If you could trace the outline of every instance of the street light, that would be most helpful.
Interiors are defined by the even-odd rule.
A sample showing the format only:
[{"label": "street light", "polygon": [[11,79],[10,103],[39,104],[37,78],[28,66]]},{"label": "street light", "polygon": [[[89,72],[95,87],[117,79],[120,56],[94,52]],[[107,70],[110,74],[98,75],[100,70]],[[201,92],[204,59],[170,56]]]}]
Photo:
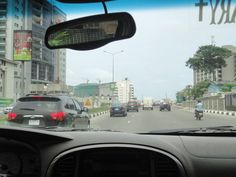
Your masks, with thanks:
[{"label": "street light", "polygon": [[114,82],[114,59],[115,55],[119,54],[125,51],[122,50],[121,51],[115,52],[111,53],[113,52],[104,51],[104,52],[109,54],[112,55],[112,82]]}]

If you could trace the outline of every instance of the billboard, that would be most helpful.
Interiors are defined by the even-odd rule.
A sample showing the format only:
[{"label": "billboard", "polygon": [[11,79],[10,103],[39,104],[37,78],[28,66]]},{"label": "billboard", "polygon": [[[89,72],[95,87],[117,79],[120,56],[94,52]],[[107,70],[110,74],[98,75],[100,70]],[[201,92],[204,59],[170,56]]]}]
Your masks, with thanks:
[{"label": "billboard", "polygon": [[15,30],[14,33],[13,46],[14,44],[14,51],[13,55],[14,61],[30,61],[32,58],[32,32],[27,30]]}]

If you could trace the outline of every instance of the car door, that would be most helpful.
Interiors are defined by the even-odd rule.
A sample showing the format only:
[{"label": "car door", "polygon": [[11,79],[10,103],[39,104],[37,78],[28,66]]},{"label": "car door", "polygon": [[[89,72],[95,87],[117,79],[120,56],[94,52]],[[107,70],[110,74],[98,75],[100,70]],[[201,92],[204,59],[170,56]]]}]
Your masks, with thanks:
[{"label": "car door", "polygon": [[77,115],[80,115],[82,110],[82,109],[78,101],[74,99],[73,100],[75,105],[75,109],[77,113]]},{"label": "car door", "polygon": [[72,98],[69,98],[66,100],[65,109],[68,115],[69,113],[70,117],[74,117],[73,118],[77,116],[76,106],[75,105]]}]

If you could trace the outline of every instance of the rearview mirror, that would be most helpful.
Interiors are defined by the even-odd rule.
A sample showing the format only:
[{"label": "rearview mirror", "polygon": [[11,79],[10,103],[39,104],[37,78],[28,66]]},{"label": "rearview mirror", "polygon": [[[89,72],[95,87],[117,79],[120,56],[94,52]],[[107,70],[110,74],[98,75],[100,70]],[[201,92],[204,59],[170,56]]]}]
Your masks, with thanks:
[{"label": "rearview mirror", "polygon": [[112,13],[108,14],[105,14],[86,17],[73,20],[65,22],[49,27],[46,32],[45,39],[45,43],[48,48],[51,49],[68,48],[76,50],[89,50],[98,48],[107,44],[114,41],[125,39],[132,37],[136,31],[136,26],[133,18],[130,14],[126,13]]}]

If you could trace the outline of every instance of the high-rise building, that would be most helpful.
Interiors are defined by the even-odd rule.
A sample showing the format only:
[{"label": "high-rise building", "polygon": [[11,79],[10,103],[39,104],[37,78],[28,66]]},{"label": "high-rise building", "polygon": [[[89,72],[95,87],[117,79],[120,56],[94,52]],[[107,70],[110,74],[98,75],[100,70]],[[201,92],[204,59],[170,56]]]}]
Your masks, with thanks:
[{"label": "high-rise building", "polygon": [[[66,84],[66,50],[64,49],[53,50],[54,60],[54,79],[55,83],[62,84]],[[53,24],[62,23],[60,22],[66,21],[66,14],[58,8],[55,6],[53,6]]]},{"label": "high-rise building", "polygon": [[125,80],[119,81],[117,83],[117,90],[118,100],[122,103],[126,103],[131,100],[134,99],[134,86],[132,82],[127,79],[129,78],[125,78]]},{"label": "high-rise building", "polygon": [[[30,84],[39,83],[60,83],[64,84],[66,81],[66,57],[65,50],[56,50],[52,51],[47,48],[44,43],[44,37],[46,30],[50,25],[58,23],[66,20],[66,15],[58,8],[46,0],[0,0],[0,59],[7,61],[13,61],[13,50],[14,30],[32,30],[32,61],[26,62],[24,63],[24,67],[22,62],[14,62],[14,71],[7,70],[3,72],[13,72],[13,78],[7,78],[7,75],[5,74],[3,79],[7,82],[4,83],[4,90],[8,90],[7,86],[8,87],[13,85],[13,91],[11,95],[7,96],[15,100],[21,96],[29,92],[30,88]],[[23,80],[22,76],[24,76],[24,83],[22,82]]]},{"label": "high-rise building", "polygon": [[28,16],[29,24],[27,29],[32,30],[32,36],[33,40],[32,45],[32,54],[31,75],[31,82],[34,83],[47,83],[54,82],[54,73],[55,57],[54,59],[53,51],[47,48],[44,43],[44,37],[46,30],[49,26],[53,24],[53,20],[54,6],[47,1],[45,0],[30,0],[28,6],[28,11],[29,15]]},{"label": "high-rise building", "polygon": [[236,80],[236,46],[227,45],[222,47],[232,51],[232,56],[229,56],[231,57],[225,59],[226,63],[226,66],[215,70],[215,76],[214,78],[213,73],[207,73],[203,71],[199,71],[195,70],[193,72],[194,84],[196,84],[202,81],[206,81],[223,82],[235,82]]},{"label": "high-rise building", "polygon": [[[0,61],[1,59],[3,64],[4,63],[13,64],[13,40],[14,30],[24,30],[25,28],[25,8],[26,2],[23,0],[1,0],[0,3]],[[23,89],[27,90],[28,89],[24,87],[28,84],[24,84],[23,85],[21,76],[23,75],[22,71],[22,67],[23,67],[21,62],[14,62],[14,66],[12,69],[12,65],[4,70],[5,73],[1,79],[3,83],[4,80],[4,82],[3,89],[5,93],[2,93],[3,97],[11,98],[12,99],[17,100],[15,99],[22,95],[22,91]],[[23,79],[25,82],[30,81],[27,77]],[[9,74],[12,73],[14,74]]]}]

